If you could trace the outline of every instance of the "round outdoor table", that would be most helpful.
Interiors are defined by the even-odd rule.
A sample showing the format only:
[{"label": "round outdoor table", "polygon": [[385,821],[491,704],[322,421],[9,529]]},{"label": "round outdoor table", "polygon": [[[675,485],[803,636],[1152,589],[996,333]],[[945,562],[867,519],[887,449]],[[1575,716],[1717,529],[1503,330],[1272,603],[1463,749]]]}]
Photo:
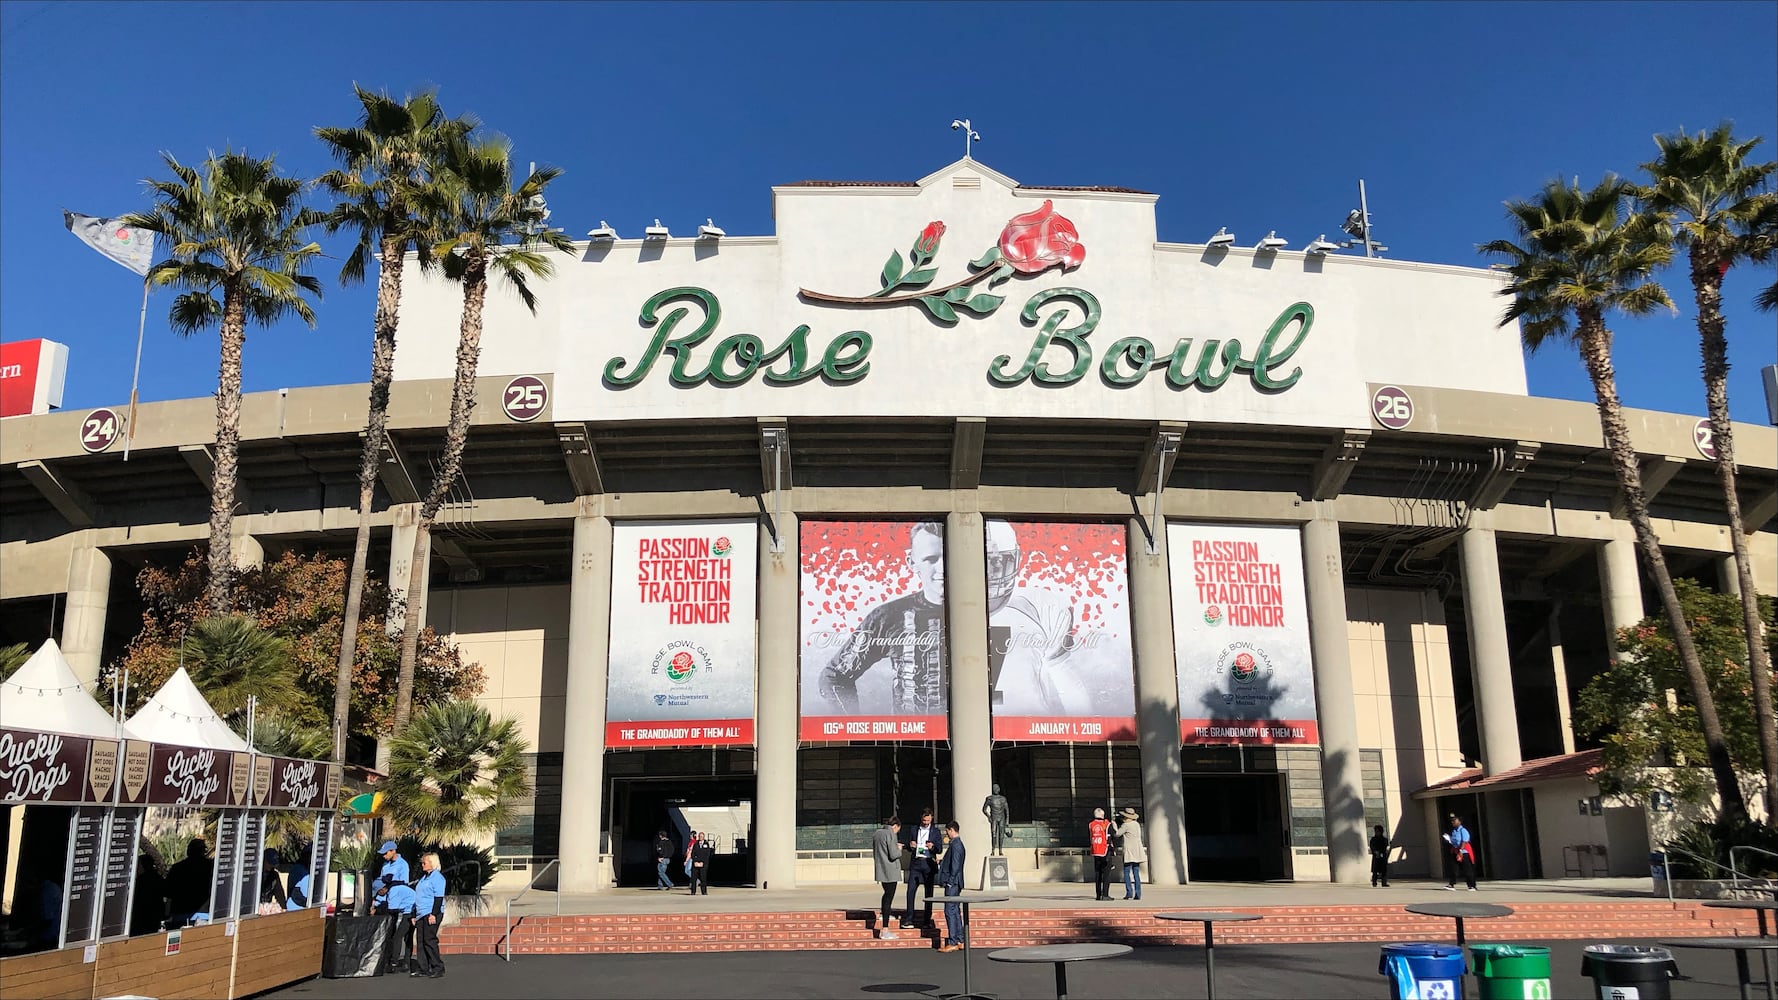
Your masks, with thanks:
[{"label": "round outdoor table", "polygon": [[[963,941],[963,993],[952,996],[949,1000],[969,1000],[978,996],[990,1000],[995,1000],[992,994],[975,994],[971,987],[970,967],[971,941],[972,935],[968,933],[970,905],[1004,902],[1009,900],[1010,896],[975,893],[964,893],[959,895],[941,897],[945,904],[960,904],[962,909]],[[946,927],[953,939],[957,938],[957,928]]]},{"label": "round outdoor table", "polygon": [[[1736,900],[1714,900],[1703,903],[1707,907],[1746,910],[1753,910],[1757,915],[1760,939],[1769,937],[1767,912],[1778,912],[1778,901]],[[1774,995],[1774,981],[1771,954],[1762,950],[1761,961],[1767,992],[1769,998]]]},{"label": "round outdoor table", "polygon": [[1468,918],[1491,918],[1509,916],[1514,912],[1511,908],[1497,904],[1452,902],[1454,903],[1422,903],[1406,905],[1405,911],[1421,915],[1451,918],[1455,920],[1457,945],[1462,948],[1466,943],[1464,920]]},{"label": "round outdoor table", "polygon": [[1004,949],[990,953],[989,958],[993,961],[1029,964],[1054,963],[1055,969],[1057,1000],[1067,1000],[1066,967],[1068,963],[1118,957],[1129,954],[1132,950],[1128,945],[1101,943],[1068,943]]},{"label": "round outdoor table", "polygon": [[1156,919],[1176,921],[1201,922],[1204,926],[1204,945],[1206,960],[1206,983],[1208,1000],[1215,1000],[1214,949],[1213,924],[1217,922],[1243,922],[1264,919],[1261,914],[1238,912],[1213,911],[1156,912]]},{"label": "round outdoor table", "polygon": [[[1673,948],[1691,948],[1715,950],[1731,950],[1735,952],[1738,981],[1738,994],[1741,1000],[1750,1000],[1749,988],[1752,984],[1747,956],[1749,950],[1762,951],[1762,956],[1778,950],[1778,938],[1732,937],[1710,937],[1706,938],[1678,939],[1659,942],[1663,946]],[[1778,1000],[1773,995],[1769,981],[1767,987],[1768,1000]]]}]

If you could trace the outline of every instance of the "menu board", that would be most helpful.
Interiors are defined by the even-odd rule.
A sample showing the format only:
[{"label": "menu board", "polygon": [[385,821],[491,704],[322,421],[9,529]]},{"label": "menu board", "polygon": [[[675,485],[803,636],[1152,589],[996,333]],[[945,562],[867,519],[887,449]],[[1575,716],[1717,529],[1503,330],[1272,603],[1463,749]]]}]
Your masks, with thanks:
[{"label": "menu board", "polygon": [[213,874],[212,896],[209,911],[213,922],[232,918],[233,893],[237,880],[236,875],[238,860],[239,837],[242,814],[235,812],[225,812],[218,818]]},{"label": "menu board", "polygon": [[320,906],[326,902],[329,885],[328,875],[330,868],[336,818],[334,814],[326,813],[316,816],[308,894],[308,906]]},{"label": "menu board", "polygon": [[106,859],[103,882],[103,897],[100,906],[99,939],[128,936],[136,865],[136,846],[143,813],[140,809],[116,810],[111,818],[106,842]]},{"label": "menu board", "polygon": [[239,904],[235,912],[236,916],[252,916],[257,914],[260,877],[263,868],[260,857],[264,828],[264,813],[255,811],[247,813],[242,829],[240,862],[240,887]]},{"label": "menu board", "polygon": [[92,941],[93,921],[98,895],[100,852],[107,810],[102,807],[76,807],[71,822],[71,833],[66,867],[61,947]]}]

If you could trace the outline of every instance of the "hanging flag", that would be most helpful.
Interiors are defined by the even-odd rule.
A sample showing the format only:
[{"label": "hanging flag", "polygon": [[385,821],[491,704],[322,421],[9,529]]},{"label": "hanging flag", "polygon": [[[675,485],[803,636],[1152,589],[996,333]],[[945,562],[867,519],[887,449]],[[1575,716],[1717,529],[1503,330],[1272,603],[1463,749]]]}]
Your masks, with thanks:
[{"label": "hanging flag", "polygon": [[64,222],[69,231],[82,241],[108,258],[145,277],[152,263],[153,247],[153,234],[141,228],[126,226],[119,219],[93,217],[63,210]]}]

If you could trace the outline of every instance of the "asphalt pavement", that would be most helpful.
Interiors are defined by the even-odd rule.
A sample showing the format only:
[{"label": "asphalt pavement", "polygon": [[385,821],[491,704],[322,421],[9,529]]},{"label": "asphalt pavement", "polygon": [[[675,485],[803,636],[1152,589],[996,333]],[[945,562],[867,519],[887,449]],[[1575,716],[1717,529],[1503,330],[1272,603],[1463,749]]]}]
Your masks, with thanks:
[{"label": "asphalt pavement", "polygon": [[[762,1000],[784,998],[833,998],[847,1000],[933,1000],[962,990],[962,955],[925,951],[806,951],[651,955],[519,955],[510,964],[492,956],[447,956],[448,974],[439,980],[392,976],[363,979],[311,980],[265,995],[283,1000],[370,1000],[474,998],[685,998],[689,1000]],[[1378,970],[1380,950],[1376,943],[1217,947],[1217,994],[1223,998],[1388,998],[1389,986]],[[1069,996],[1078,1000],[1148,1000],[1152,998],[1197,998],[1205,996],[1203,957],[1200,948],[1140,948],[1128,956],[1074,965],[1068,972]],[[1008,1000],[1046,1000],[1055,996],[1053,967],[989,962],[985,948],[972,956],[972,988]],[[1676,1000],[1737,997],[1733,954],[1679,950],[1674,950],[1684,980],[1672,984]],[[1594,997],[1592,981],[1579,976],[1583,940],[1540,942],[1551,949],[1553,997]],[[1756,981],[1761,975],[1757,956],[1751,963]]]}]

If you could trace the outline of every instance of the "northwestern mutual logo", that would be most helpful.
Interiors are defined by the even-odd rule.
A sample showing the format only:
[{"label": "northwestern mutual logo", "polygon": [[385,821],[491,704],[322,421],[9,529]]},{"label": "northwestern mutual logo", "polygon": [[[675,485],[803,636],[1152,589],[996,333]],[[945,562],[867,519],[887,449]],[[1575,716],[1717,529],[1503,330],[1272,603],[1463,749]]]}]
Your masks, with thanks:
[{"label": "northwestern mutual logo", "polygon": [[[782,341],[769,349],[761,337],[745,332],[721,337],[701,358],[695,350],[716,335],[723,314],[715,294],[692,285],[657,292],[641,306],[640,325],[655,332],[636,361],[613,356],[602,370],[606,383],[619,390],[643,382],[663,356],[671,356],[670,383],[683,389],[705,384],[740,385],[759,374],[767,385],[788,387],[819,377],[836,384],[854,383],[868,375],[872,336],[864,330],[846,331],[828,341],[818,360],[811,355],[809,325],[799,325]],[[1045,200],[1040,208],[1011,218],[995,245],[968,263],[965,277],[934,287],[941,271],[936,261],[947,225],[931,221],[914,240],[906,257],[894,249],[884,264],[876,291],[857,296],[799,289],[799,297],[810,303],[855,309],[917,305],[939,324],[955,325],[963,314],[977,318],[994,315],[1008,296],[992,290],[1016,276],[1032,277],[1059,266],[1064,272],[1081,266],[1087,253],[1076,226]],[[1212,390],[1241,373],[1261,392],[1280,392],[1293,387],[1302,375],[1301,367],[1284,368],[1311,331],[1315,312],[1308,302],[1296,302],[1282,311],[1249,352],[1237,338],[1179,338],[1168,351],[1144,336],[1127,336],[1110,343],[1096,363],[1101,381],[1116,388],[1138,385],[1152,371],[1163,370],[1170,388]],[[992,383],[1007,388],[1027,382],[1055,387],[1076,384],[1095,367],[1095,352],[1088,339],[1104,315],[1100,299],[1083,287],[1061,286],[1039,290],[1028,298],[1018,316],[1037,332],[1021,362],[1000,354],[985,372]],[[687,332],[679,330],[695,306],[703,318]]]}]

